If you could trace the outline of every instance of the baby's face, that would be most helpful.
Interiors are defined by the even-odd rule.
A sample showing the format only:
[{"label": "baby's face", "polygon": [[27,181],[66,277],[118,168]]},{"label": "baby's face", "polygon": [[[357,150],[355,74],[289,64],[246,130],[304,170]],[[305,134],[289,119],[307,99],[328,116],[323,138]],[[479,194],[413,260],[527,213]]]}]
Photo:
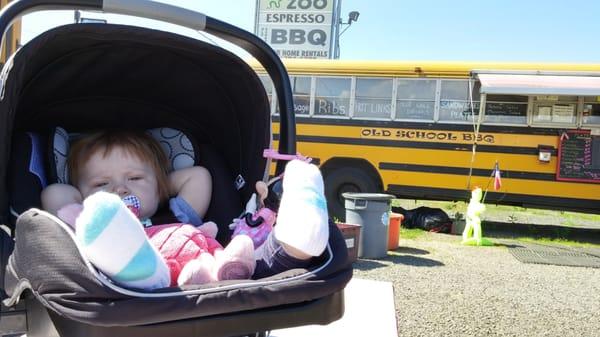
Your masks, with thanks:
[{"label": "baby's face", "polygon": [[142,219],[150,217],[156,212],[159,204],[159,199],[158,184],[156,175],[150,164],[145,162],[135,155],[130,153],[119,147],[115,147],[104,157],[104,151],[98,151],[92,155],[88,161],[82,165],[80,177],[77,187],[84,198],[98,191],[104,191],[116,194],[122,198],[128,195],[134,195],[140,200],[141,204],[140,215]]}]

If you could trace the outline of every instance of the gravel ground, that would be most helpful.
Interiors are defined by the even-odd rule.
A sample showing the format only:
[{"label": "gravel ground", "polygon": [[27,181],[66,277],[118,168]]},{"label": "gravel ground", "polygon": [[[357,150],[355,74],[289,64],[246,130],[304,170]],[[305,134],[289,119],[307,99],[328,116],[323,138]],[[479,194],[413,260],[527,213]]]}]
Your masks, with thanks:
[{"label": "gravel ground", "polygon": [[432,233],[426,234],[413,240],[400,239],[400,249],[389,253],[387,258],[375,260],[359,259],[355,264],[355,277],[393,282],[399,336],[600,336],[600,269],[530,264],[522,264],[513,257],[506,246],[486,247],[470,247],[460,245],[460,236]]}]

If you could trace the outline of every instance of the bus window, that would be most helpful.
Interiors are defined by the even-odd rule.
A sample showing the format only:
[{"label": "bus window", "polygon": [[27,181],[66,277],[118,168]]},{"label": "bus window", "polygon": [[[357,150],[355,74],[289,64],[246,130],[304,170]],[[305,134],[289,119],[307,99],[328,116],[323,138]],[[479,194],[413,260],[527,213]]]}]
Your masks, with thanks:
[{"label": "bus window", "polygon": [[491,94],[487,95],[484,118],[484,123],[513,124],[527,125],[527,118],[528,96],[516,95],[495,95]]},{"label": "bus window", "polygon": [[307,76],[294,76],[290,77],[293,94],[294,102],[294,111],[296,115],[309,115],[310,109],[311,82],[311,77]]},{"label": "bus window", "polygon": [[[290,76],[290,82],[292,89],[294,108],[294,113],[297,115],[301,115],[308,116],[310,109],[310,100],[311,78],[303,76]],[[276,103],[275,110],[275,114],[279,114],[279,107]]]},{"label": "bus window", "polygon": [[391,79],[372,79],[358,78],[356,82],[354,112],[353,116],[358,117],[373,118],[390,119],[391,115],[393,80]]},{"label": "bus window", "polygon": [[584,100],[583,112],[582,121],[583,124],[594,125],[600,125],[600,96],[594,96],[592,97],[585,97]]},{"label": "bus window", "polygon": [[473,105],[470,104],[469,85],[469,80],[442,80],[441,84],[439,121],[471,122],[472,118],[472,113],[477,117],[479,110],[479,90],[475,86],[475,82],[473,82],[473,93],[472,97],[473,101]]},{"label": "bus window", "polygon": [[397,79],[396,109],[395,118],[398,119],[425,120],[432,121],[434,118],[436,89],[436,80],[404,79]]},{"label": "bus window", "polygon": [[323,116],[344,116],[348,118],[349,114],[351,83],[351,78],[318,77],[316,83],[314,115]]},{"label": "bus window", "polygon": [[534,96],[533,113],[533,122],[539,124],[574,124],[576,120],[577,96]]},{"label": "bus window", "polygon": [[[267,94],[270,105],[272,106],[273,99],[272,97],[273,89],[273,85],[271,80],[269,76],[267,75],[260,75],[259,78],[265,88],[265,90]],[[272,108],[271,111],[273,111]]]}]

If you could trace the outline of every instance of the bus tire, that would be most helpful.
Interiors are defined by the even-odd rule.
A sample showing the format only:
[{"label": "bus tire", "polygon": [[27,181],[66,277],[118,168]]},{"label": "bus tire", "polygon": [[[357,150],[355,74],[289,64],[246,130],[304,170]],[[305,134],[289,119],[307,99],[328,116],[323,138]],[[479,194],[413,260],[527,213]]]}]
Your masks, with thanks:
[{"label": "bus tire", "polygon": [[324,177],[324,182],[325,194],[328,204],[329,216],[341,221],[345,221],[345,202],[342,194],[346,192],[361,193],[366,193],[377,192],[378,189],[376,181],[373,177],[361,169],[350,167],[344,167],[331,172]]}]

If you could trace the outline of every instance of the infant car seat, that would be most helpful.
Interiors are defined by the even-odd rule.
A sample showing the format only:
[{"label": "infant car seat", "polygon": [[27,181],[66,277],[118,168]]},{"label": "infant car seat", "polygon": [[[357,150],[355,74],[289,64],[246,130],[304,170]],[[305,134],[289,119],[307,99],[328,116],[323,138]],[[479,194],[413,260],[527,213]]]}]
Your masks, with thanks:
[{"label": "infant car seat", "polygon": [[[330,240],[326,250],[308,269],[294,269],[264,279],[214,282],[209,284],[139,291],[119,287],[99,273],[81,253],[71,231],[65,223],[39,208],[39,189],[49,183],[56,182],[62,174],[53,154],[57,125],[72,133],[83,133],[95,129],[126,127],[148,130],[164,127],[182,131],[196,146],[194,161],[208,167],[213,175],[215,190],[223,188],[222,197],[213,197],[206,220],[216,220],[225,235],[230,220],[241,213],[244,201],[253,193],[254,181],[266,179],[269,166],[261,152],[271,144],[269,103],[261,82],[249,66],[235,55],[217,47],[179,35],[136,27],[104,24],[75,24],[52,29],[23,46],[5,65],[1,74],[0,107],[0,224],[8,230],[2,234],[1,270],[5,274],[0,288],[6,292],[2,314],[16,324],[26,315],[27,332],[17,326],[0,327],[2,333],[25,333],[29,336],[213,336],[233,336],[307,324],[325,324],[340,318],[343,313],[343,289],[353,274],[344,240],[334,224],[330,224]],[[106,9],[121,14],[160,13],[161,19],[212,33],[242,46],[258,59],[270,75],[277,89],[280,111],[279,151],[295,154],[295,129],[291,91],[286,71],[274,52],[255,36],[214,19],[159,3],[139,1],[103,1],[70,1],[52,1],[16,0],[0,12],[0,30],[4,31],[15,17],[39,4],[62,8]],[[284,165],[278,164],[276,174],[282,171]]]}]

